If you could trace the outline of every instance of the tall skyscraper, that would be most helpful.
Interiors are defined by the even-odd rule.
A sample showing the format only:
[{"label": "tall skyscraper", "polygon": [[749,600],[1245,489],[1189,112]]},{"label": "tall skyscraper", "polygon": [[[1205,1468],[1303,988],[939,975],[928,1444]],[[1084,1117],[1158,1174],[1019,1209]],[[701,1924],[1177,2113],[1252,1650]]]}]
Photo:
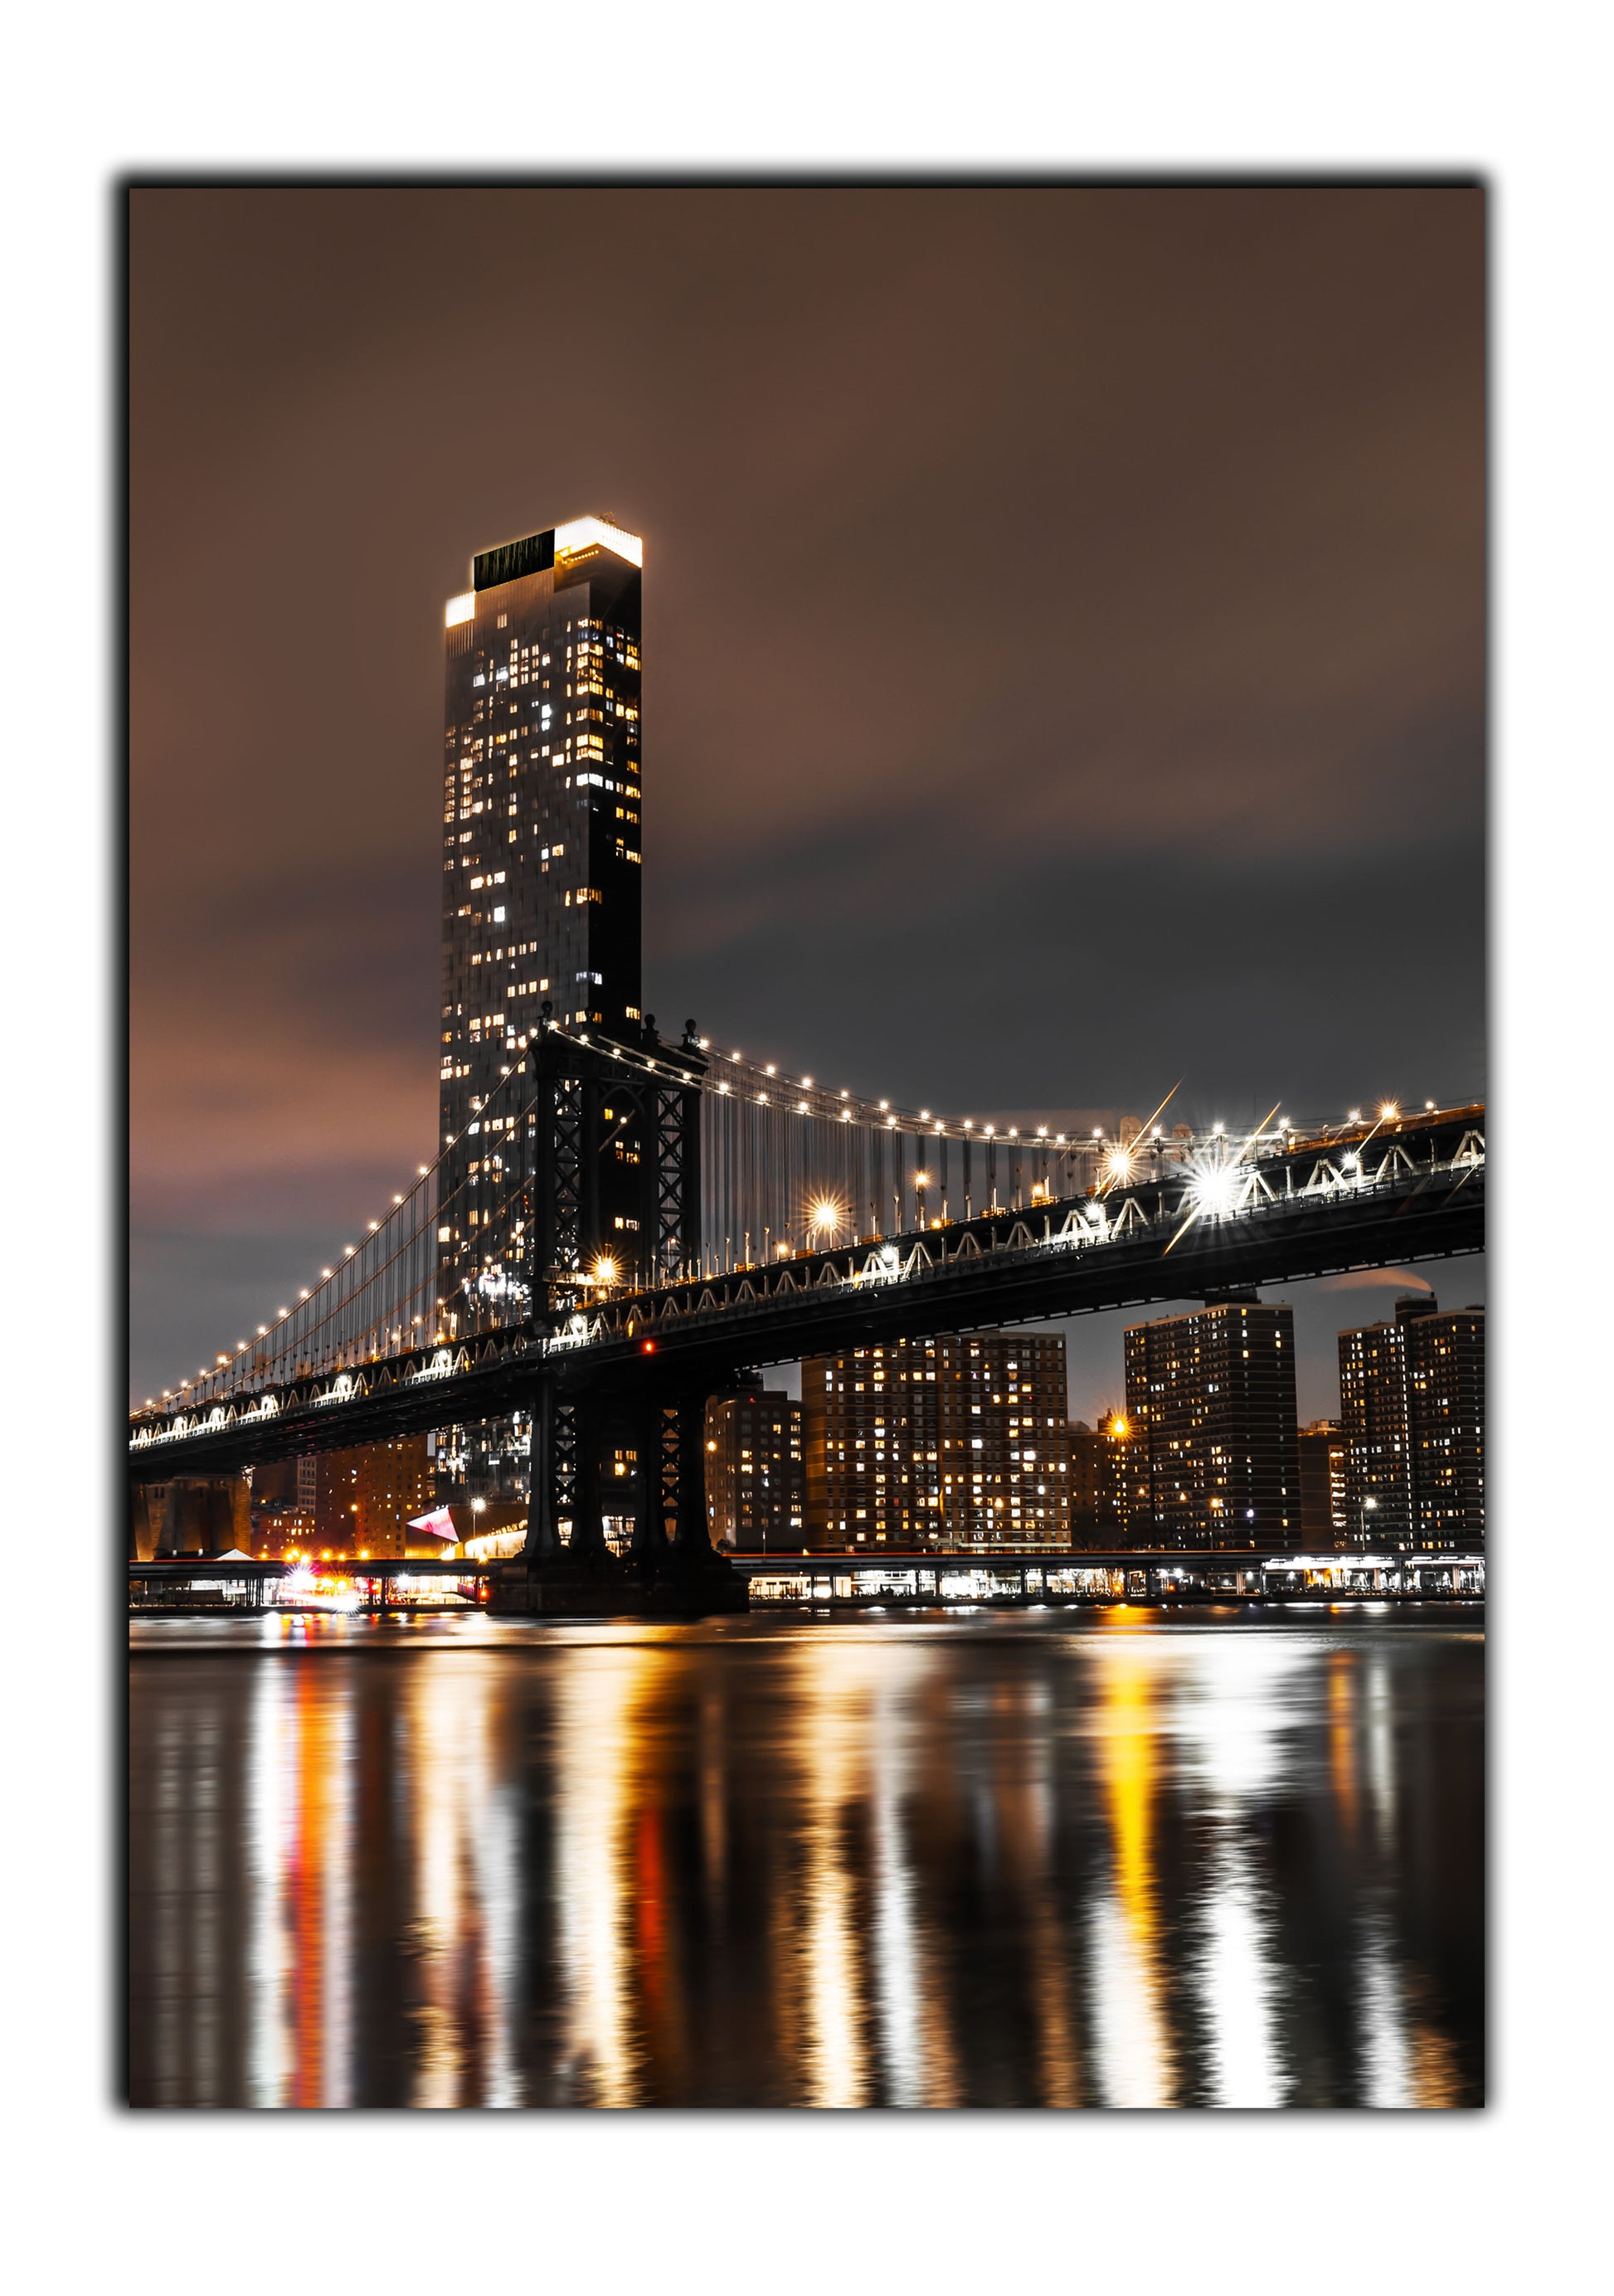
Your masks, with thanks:
[{"label": "tall skyscraper", "polygon": [[1148,1504],[1134,1505],[1128,1527],[1133,1544],[1184,1547],[1259,1547],[1291,1551],[1301,1542],[1292,1309],[1261,1303],[1253,1292],[1125,1331],[1126,1398],[1135,1481],[1141,1449],[1147,1476]]},{"label": "tall skyscraper", "polygon": [[[523,1056],[547,1005],[562,1023],[637,1037],[641,1018],[641,539],[592,516],[477,554],[471,588],[447,603],[443,833],[443,936],[439,1145],[461,1148],[448,1185],[468,1174],[479,1137],[470,1131],[488,1095]],[[501,1265],[508,1281],[522,1280],[510,1234],[484,1234],[476,1201],[455,1202],[438,1242],[447,1292]]]},{"label": "tall skyscraper", "polygon": [[[468,1324],[467,1294],[531,1290],[532,1198],[520,1191],[542,1144],[517,1137],[510,1095],[487,1116],[488,1097],[525,1059],[547,1013],[565,1025],[634,1039],[641,1031],[641,540],[607,521],[586,516],[479,554],[471,562],[471,587],[447,603],[439,1148],[448,1151],[442,1171],[438,1247],[441,1322],[450,1336]],[[635,1267],[643,1226],[639,1111],[602,1112],[610,1145],[590,1166],[590,1229],[612,1237],[626,1275]],[[455,1477],[504,1488],[521,1441],[496,1427],[441,1447]]]},{"label": "tall skyscraper", "polygon": [[1069,1442],[1063,1335],[1012,1331],[976,1332],[868,1348],[802,1364],[802,1406],[809,1547],[1065,1547],[1069,1543]]},{"label": "tall skyscraper", "polygon": [[1345,1438],[1350,1543],[1362,1547],[1412,1546],[1454,1549],[1479,1546],[1484,1538],[1484,1309],[1473,1307],[1442,1312],[1433,1293],[1397,1300],[1392,1320],[1339,1334],[1342,1420]]}]

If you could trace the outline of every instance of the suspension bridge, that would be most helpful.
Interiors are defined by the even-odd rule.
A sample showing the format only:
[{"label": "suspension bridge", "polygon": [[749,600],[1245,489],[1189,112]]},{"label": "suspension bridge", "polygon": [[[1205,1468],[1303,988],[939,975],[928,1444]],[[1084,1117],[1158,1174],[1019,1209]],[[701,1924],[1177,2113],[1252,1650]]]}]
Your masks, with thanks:
[{"label": "suspension bridge", "polygon": [[[520,1414],[529,1424],[532,1488],[528,1556],[535,1564],[604,1561],[599,1452],[607,1431],[627,1431],[661,1471],[643,1475],[635,1561],[708,1554],[701,1447],[706,1398],[737,1376],[809,1354],[1175,1300],[1481,1250],[1486,1156],[1483,1105],[1357,1112],[1334,1127],[1299,1128],[1276,1112],[1243,1134],[1171,1123],[1169,1102],[1151,1118],[1080,1136],[898,1108],[713,1048],[690,1028],[673,1044],[653,1029],[622,1042],[545,1020],[529,1049],[474,1106],[470,1123],[291,1303],[130,1420],[129,1458],[137,1480],[229,1474],[262,1461]],[[638,1206],[602,1227],[602,1201]]]}]

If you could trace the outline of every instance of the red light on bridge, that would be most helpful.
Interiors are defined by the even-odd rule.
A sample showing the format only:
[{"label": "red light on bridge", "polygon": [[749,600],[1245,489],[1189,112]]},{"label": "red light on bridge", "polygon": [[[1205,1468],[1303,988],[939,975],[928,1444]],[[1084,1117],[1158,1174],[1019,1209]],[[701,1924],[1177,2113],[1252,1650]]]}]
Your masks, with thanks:
[{"label": "red light on bridge", "polygon": [[643,1344],[643,1351],[647,1354],[654,1351],[655,1342],[647,1339]]}]

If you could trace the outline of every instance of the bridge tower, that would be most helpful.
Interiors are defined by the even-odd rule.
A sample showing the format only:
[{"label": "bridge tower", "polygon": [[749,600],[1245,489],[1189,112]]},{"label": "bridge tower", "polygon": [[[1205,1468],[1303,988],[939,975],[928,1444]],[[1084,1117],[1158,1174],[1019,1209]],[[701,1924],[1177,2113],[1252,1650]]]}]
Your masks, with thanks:
[{"label": "bridge tower", "polygon": [[[636,1038],[646,1069],[629,1071],[609,1048],[560,1033],[547,1014],[528,1057],[534,1082],[528,1275],[537,1324],[561,1335],[573,1322],[585,1330],[592,1310],[616,1289],[677,1283],[699,1264],[700,1252],[700,1079],[705,1065],[691,1021],[678,1046],[663,1044],[647,1014]],[[620,1394],[567,1381],[562,1359],[535,1381],[531,1417],[528,1539],[521,1569],[495,1592],[497,1609],[549,1613],[610,1609],[695,1612],[746,1606],[744,1582],[711,1550],[706,1504],[704,1423],[711,1373],[636,1379]],[[601,1458],[608,1442],[627,1440],[638,1460],[635,1529],[627,1555],[612,1557],[603,1538]]]}]

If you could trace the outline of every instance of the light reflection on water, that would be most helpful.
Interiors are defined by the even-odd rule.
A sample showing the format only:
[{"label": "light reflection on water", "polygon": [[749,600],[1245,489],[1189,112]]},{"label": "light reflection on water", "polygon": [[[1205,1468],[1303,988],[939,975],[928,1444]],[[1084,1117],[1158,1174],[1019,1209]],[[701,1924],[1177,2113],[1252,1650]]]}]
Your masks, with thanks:
[{"label": "light reflection on water", "polygon": [[140,1621],[132,1628],[130,2092],[137,2103],[225,2104],[1461,2104],[1481,2101],[1482,1644],[1471,1621],[1430,1612],[1254,1624],[1130,1612],[551,1628],[487,1620]]}]

